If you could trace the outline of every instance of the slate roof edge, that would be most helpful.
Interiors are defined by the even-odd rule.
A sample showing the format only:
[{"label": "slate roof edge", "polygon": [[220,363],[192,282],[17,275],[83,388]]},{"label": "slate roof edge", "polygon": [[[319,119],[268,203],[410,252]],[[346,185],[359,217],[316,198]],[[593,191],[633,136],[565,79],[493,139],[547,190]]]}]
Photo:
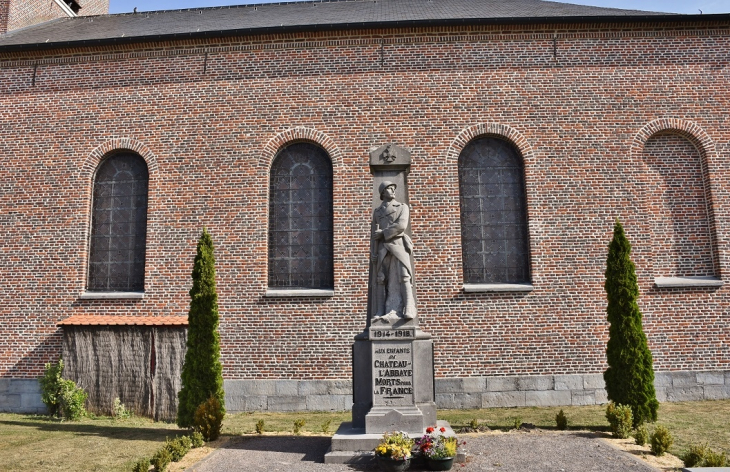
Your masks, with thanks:
[{"label": "slate roof edge", "polygon": [[341,30],[416,27],[459,26],[472,25],[500,25],[571,24],[624,23],[674,23],[730,21],[730,13],[726,14],[708,14],[696,15],[672,14],[616,16],[568,16],[476,18],[369,22],[338,23],[311,25],[295,25],[272,27],[233,29],[214,31],[197,31],[193,32],[135,36],[86,40],[19,44],[0,46],[0,53],[11,52],[38,51],[56,49],[116,45],[125,45],[139,43],[257,35],[299,32],[334,31]]}]

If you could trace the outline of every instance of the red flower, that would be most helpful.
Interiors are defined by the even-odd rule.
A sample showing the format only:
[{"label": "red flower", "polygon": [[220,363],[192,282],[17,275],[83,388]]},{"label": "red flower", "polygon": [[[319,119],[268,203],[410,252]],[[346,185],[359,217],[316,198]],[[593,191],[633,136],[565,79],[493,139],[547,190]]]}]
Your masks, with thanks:
[{"label": "red flower", "polygon": [[445,427],[441,427],[440,430],[441,433],[445,433],[446,431]]},{"label": "red flower", "polygon": [[432,427],[428,427],[426,430],[427,433],[432,433],[434,430],[434,428]]}]

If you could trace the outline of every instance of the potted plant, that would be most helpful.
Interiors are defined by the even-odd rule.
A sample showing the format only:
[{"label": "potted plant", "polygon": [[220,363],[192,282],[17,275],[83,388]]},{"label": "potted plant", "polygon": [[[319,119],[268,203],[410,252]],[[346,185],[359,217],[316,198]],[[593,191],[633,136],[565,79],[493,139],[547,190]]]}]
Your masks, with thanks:
[{"label": "potted plant", "polygon": [[417,448],[419,452],[425,460],[430,470],[435,470],[442,471],[451,469],[457,453],[458,445],[458,440],[456,436],[445,436],[446,428],[442,427],[438,429],[429,426],[426,430],[426,434],[416,441]]},{"label": "potted plant", "polygon": [[407,433],[401,432],[385,432],[378,446],[375,449],[375,454],[380,468],[385,472],[401,472],[406,470],[410,467],[411,451],[415,441],[409,437]]}]

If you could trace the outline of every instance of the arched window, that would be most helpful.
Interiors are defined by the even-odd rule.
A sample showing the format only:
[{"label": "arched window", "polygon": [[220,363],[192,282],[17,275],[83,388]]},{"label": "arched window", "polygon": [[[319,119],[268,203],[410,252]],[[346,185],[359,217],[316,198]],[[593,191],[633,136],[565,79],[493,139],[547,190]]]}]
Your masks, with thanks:
[{"label": "arched window", "polygon": [[268,284],[270,288],[334,289],[333,258],[332,164],[326,152],[314,144],[302,142],[292,144],[282,149],[273,161],[270,177],[269,214],[269,267]]},{"label": "arched window", "polygon": [[148,187],[148,170],[144,159],[134,153],[123,152],[113,154],[102,161],[98,168],[94,182],[88,281],[87,290],[101,292],[144,292]]},{"label": "arched window", "polygon": [[528,283],[530,279],[529,268],[528,236],[523,166],[521,157],[515,147],[505,140],[492,137],[483,137],[470,142],[464,149],[459,158],[460,201],[464,282],[471,284],[514,283]]}]

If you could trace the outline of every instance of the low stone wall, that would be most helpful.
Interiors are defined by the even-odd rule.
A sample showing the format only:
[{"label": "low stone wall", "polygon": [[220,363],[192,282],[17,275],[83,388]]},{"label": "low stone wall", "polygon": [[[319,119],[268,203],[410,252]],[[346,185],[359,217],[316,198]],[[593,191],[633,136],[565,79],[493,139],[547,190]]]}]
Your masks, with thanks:
[{"label": "low stone wall", "polygon": [[47,411],[45,406],[41,400],[41,392],[39,383],[37,379],[22,379],[0,378],[0,411],[4,412],[23,413],[32,413],[43,414]]},{"label": "low stone wall", "polygon": [[[464,409],[497,407],[589,405],[606,403],[607,399],[602,374],[575,374],[567,375],[480,377],[436,379],[435,386],[437,407],[443,409]],[[228,412],[249,411],[346,411],[352,409],[352,381],[345,380],[225,380],[226,408]],[[656,372],[655,385],[658,401],[666,402],[730,399],[730,370],[696,372],[684,371]],[[43,413],[47,410],[41,401],[40,388],[37,379],[12,379],[2,378],[0,382],[0,411],[22,413]]]}]

